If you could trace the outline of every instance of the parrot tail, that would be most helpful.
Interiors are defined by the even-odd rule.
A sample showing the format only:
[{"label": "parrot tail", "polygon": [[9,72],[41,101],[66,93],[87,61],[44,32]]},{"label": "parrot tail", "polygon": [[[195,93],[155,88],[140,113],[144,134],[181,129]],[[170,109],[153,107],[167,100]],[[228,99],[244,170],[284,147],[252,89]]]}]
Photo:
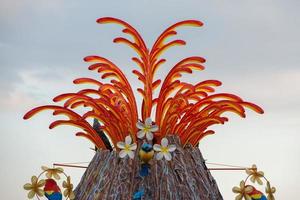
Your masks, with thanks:
[{"label": "parrot tail", "polygon": [[267,200],[266,196],[264,194],[261,199],[262,200]]},{"label": "parrot tail", "polygon": [[141,163],[141,168],[139,173],[141,177],[143,177],[148,176],[149,172],[150,165],[147,163],[143,163],[142,165]]}]

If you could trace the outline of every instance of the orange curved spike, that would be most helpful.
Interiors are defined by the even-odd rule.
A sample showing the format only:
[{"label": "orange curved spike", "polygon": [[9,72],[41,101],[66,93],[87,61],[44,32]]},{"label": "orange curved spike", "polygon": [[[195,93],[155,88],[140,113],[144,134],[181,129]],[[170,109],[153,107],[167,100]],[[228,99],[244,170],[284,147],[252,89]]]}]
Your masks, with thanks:
[{"label": "orange curved spike", "polygon": [[[104,17],[97,20],[99,24],[112,23],[121,25],[123,34],[130,35],[129,39],[122,37],[118,37],[114,39],[114,43],[123,43],[134,49],[138,56],[131,58],[139,68],[132,71],[142,83],[143,87],[136,90],[142,95],[141,116],[142,120],[144,120],[152,115],[152,111],[156,110],[155,117],[155,122],[159,127],[159,133],[155,134],[157,142],[167,134],[177,134],[184,145],[188,144],[197,145],[201,139],[206,136],[215,133],[207,128],[216,124],[223,124],[229,120],[223,114],[230,112],[238,114],[241,117],[246,117],[245,108],[247,108],[261,114],[264,112],[262,108],[252,103],[243,100],[236,95],[227,93],[214,93],[216,88],[222,84],[219,80],[206,80],[193,84],[184,82],[180,79],[183,73],[191,74],[195,70],[204,70],[203,64],[207,61],[199,56],[192,56],[181,60],[171,69],[164,80],[154,78],[159,69],[167,60],[160,58],[162,53],[173,46],[186,44],[184,40],[178,39],[167,41],[171,37],[177,35],[176,29],[183,26],[192,26],[201,27],[203,23],[196,20],[186,20],[174,24],[161,33],[153,45],[151,49],[148,49],[143,39],[136,29],[126,22],[116,18],[110,17]],[[100,137],[87,120],[87,118],[94,118],[99,120],[102,124],[101,128],[108,135],[115,147],[118,141],[124,140],[129,133],[135,142],[137,141],[136,134],[138,130],[135,124],[139,119],[138,114],[136,100],[131,86],[127,78],[120,68],[108,59],[95,55],[84,57],[84,61],[92,64],[87,68],[100,74],[101,81],[90,78],[78,78],[73,81],[74,84],[90,84],[97,87],[97,89],[83,89],[75,93],[66,93],[57,96],[53,99],[54,103],[64,101],[64,106],[47,105],[38,107],[31,110],[24,115],[24,119],[28,119],[41,111],[52,110],[54,115],[67,117],[67,119],[57,120],[50,124],[50,129],[61,125],[69,125],[79,127],[84,131],[76,133],[77,136],[85,137],[91,141],[99,148],[106,148]],[[76,109],[80,106],[85,107],[83,114],[78,114]],[[161,85],[158,97],[154,91]]]}]

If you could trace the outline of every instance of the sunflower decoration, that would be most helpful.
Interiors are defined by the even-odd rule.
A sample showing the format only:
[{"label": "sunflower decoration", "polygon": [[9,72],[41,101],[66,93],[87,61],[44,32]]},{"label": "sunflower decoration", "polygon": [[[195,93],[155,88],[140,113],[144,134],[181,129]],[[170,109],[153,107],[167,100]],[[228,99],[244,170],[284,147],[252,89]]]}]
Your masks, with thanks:
[{"label": "sunflower decoration", "polygon": [[[275,187],[271,187],[270,183],[266,177],[264,176],[264,172],[262,171],[258,171],[257,167],[254,163],[251,168],[246,168],[245,172],[248,175],[244,181],[243,179],[240,183],[240,187],[234,186],[236,187],[233,187],[232,191],[238,195],[235,198],[235,200],[244,200],[242,199],[249,200],[253,199],[262,200],[275,200],[274,193],[276,192],[276,188]],[[248,179],[249,180],[254,184],[256,183],[263,186],[265,181],[266,187],[265,189],[266,195],[262,192],[258,190],[252,185],[247,184]]]},{"label": "sunflower decoration", "polygon": [[[62,199],[62,195],[63,197],[64,195],[66,200],[70,199],[71,200],[75,199],[75,196],[73,190],[73,185],[71,182],[71,177],[66,174],[62,168],[54,168],[56,167],[50,168],[45,166],[41,166],[42,172],[37,176],[35,176],[35,175],[31,177],[31,183],[27,183],[22,187],[29,192],[27,196],[29,199],[33,199],[35,197],[39,200],[42,198],[49,199]],[[63,196],[59,185],[63,185],[61,186],[65,189],[63,192]],[[63,180],[60,179],[63,177]]]}]

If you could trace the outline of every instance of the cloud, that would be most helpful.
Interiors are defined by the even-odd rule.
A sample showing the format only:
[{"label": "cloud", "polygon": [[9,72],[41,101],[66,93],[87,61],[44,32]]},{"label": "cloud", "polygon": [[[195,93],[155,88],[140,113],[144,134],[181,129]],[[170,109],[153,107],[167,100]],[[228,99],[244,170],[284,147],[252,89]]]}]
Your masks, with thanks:
[{"label": "cloud", "polygon": [[[71,81],[70,81],[72,77],[72,72],[66,69],[62,69],[58,70],[54,68],[46,68],[36,68],[25,70],[21,70],[16,73],[16,79],[12,82],[10,82],[9,89],[0,88],[0,91],[3,95],[0,100],[0,104],[1,110],[17,111],[24,108],[24,106],[31,108],[40,104],[46,104],[51,102],[51,98],[64,91],[73,90],[72,85]],[[64,75],[66,74],[71,75],[71,77]]]},{"label": "cloud", "polygon": [[7,23],[11,22],[12,21],[21,19],[23,14],[25,14],[30,10],[34,12],[40,12],[42,9],[45,13],[45,11],[49,11],[53,12],[54,11],[58,11],[62,8],[64,1],[60,0],[54,0],[50,1],[44,0],[28,0],[24,1],[20,0],[1,0],[0,5],[0,21]]}]

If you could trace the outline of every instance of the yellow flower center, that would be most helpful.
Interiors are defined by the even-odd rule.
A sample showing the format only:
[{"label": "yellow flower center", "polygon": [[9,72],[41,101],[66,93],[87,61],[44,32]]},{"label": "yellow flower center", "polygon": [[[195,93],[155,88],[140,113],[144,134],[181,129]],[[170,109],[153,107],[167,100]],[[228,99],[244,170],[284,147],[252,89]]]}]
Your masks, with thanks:
[{"label": "yellow flower center", "polygon": [[126,144],[125,143],[125,148],[123,149],[127,152],[132,150],[130,150],[130,145]]},{"label": "yellow flower center", "polygon": [[144,127],[144,132],[149,132],[151,128],[151,126],[147,125]]},{"label": "yellow flower center", "polygon": [[162,147],[161,150],[162,153],[166,153],[170,151],[169,150],[168,147]]}]

